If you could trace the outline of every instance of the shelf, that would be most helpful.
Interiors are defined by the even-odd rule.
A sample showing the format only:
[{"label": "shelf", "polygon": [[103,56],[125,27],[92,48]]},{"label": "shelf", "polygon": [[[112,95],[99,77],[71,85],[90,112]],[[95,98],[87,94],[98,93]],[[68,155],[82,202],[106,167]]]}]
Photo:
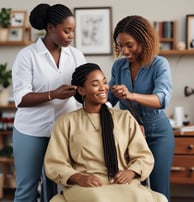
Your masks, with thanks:
[{"label": "shelf", "polygon": [[0,46],[24,46],[28,45],[32,43],[32,41],[18,41],[12,42],[6,41],[8,42],[0,42]]},{"label": "shelf", "polygon": [[4,157],[0,157],[0,163],[13,163],[14,161],[14,159],[12,158]]},{"label": "shelf", "polygon": [[3,106],[5,105],[0,105],[0,110],[12,110],[16,109],[15,104],[16,103],[8,103],[10,104]]},{"label": "shelf", "polygon": [[174,42],[174,39],[172,38],[160,38],[160,42],[163,42],[161,43],[166,42]]},{"label": "shelf", "polygon": [[8,131],[0,131],[0,135],[12,135],[12,130]]},{"label": "shelf", "polygon": [[194,49],[186,49],[184,50],[160,50],[159,55],[167,56],[170,55],[168,56],[173,55],[171,56],[175,55],[174,56],[178,55],[182,56],[180,55],[194,55]]}]

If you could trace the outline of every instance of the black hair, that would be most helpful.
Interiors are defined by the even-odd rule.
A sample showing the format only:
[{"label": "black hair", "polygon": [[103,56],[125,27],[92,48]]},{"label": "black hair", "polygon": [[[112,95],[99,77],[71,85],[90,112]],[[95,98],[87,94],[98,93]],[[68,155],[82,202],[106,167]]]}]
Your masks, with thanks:
[{"label": "black hair", "polygon": [[[100,119],[101,123],[102,135],[104,154],[105,162],[107,169],[109,179],[110,178],[114,177],[115,175],[118,171],[118,164],[117,155],[114,137],[113,131],[114,125],[113,121],[112,116],[106,104],[102,104],[100,111]],[[76,68],[74,74],[73,72],[71,84],[74,85],[83,87],[87,78],[88,74],[94,71],[98,70],[102,71],[100,67],[97,64],[93,63],[86,63]],[[75,99],[79,102],[84,106],[82,95],[80,95],[77,91],[75,95],[74,94]]]},{"label": "black hair", "polygon": [[52,6],[51,6],[48,4],[42,4],[44,3],[37,5],[31,12],[29,17],[29,21],[30,21],[32,27],[39,30],[43,30],[43,29],[47,30],[47,24],[50,23],[54,25],[56,25],[62,23],[63,20],[70,16],[73,16],[73,14],[71,10],[67,7],[64,5],[60,4],[56,4]]},{"label": "black hair", "polygon": [[[73,85],[80,86],[84,86],[85,80],[86,82],[87,76],[88,74],[93,71],[98,70],[102,71],[98,65],[93,63],[88,63],[84,64],[76,68],[74,74],[73,72],[71,84]],[[75,99],[83,105],[84,103],[83,104],[83,99],[81,95],[77,92],[74,97],[75,97]]]}]

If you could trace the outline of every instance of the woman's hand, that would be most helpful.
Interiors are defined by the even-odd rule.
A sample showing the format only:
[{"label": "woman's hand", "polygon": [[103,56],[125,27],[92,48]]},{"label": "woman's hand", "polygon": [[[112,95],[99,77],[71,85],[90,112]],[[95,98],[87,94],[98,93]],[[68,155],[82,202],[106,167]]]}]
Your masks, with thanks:
[{"label": "woman's hand", "polygon": [[21,103],[17,106],[20,107],[31,107],[36,106],[43,103],[47,102],[56,98],[57,99],[65,99],[70,97],[74,95],[75,95],[77,87],[72,85],[63,85],[54,90],[46,92],[32,92],[27,94],[23,97]]},{"label": "woman's hand", "polygon": [[113,85],[111,88],[111,90],[115,96],[116,97],[120,98],[118,99],[123,99],[128,101],[132,101],[136,102],[141,105],[153,108],[160,109],[161,107],[160,99],[159,99],[158,95],[154,94],[147,94],[133,93],[129,92],[126,86],[124,85]]},{"label": "woman's hand", "polygon": [[130,100],[132,97],[132,93],[128,91],[127,87],[124,85],[113,85],[111,88],[111,90],[115,96],[116,97],[120,98],[118,99],[123,99]]},{"label": "woman's hand", "polygon": [[113,179],[112,183],[119,184],[130,184],[133,178],[134,179],[136,175],[136,173],[134,171],[130,170],[122,170],[124,171],[119,171],[115,176]]},{"label": "woman's hand", "polygon": [[61,99],[66,99],[70,97],[75,95],[76,93],[76,91],[77,87],[72,85],[63,85],[54,90],[50,92],[51,98],[54,99],[54,98]]},{"label": "woman's hand", "polygon": [[101,180],[97,177],[93,175],[85,175],[78,173],[73,175],[69,178],[68,182],[69,184],[73,184],[76,185],[74,184],[84,187],[95,187],[102,186],[103,184]]}]

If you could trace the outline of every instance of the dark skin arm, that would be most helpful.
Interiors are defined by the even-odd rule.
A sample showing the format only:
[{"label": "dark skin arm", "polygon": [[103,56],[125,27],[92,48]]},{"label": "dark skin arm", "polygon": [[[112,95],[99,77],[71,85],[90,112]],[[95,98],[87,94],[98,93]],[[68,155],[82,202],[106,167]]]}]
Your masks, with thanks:
[{"label": "dark skin arm", "polygon": [[102,186],[103,184],[99,178],[93,175],[85,175],[78,173],[77,173],[73,175],[69,178],[68,183],[68,184],[75,185],[75,184],[83,187],[95,187]]},{"label": "dark skin arm", "polygon": [[66,99],[74,95],[75,95],[77,87],[76,86],[68,85],[63,85],[54,90],[50,91],[50,95],[49,92],[44,92],[36,93],[34,92],[26,94],[22,99],[21,103],[17,106],[20,107],[31,107],[39,105],[54,99]]},{"label": "dark skin arm", "polygon": [[133,93],[129,92],[126,86],[124,85],[113,85],[111,88],[112,92],[114,93],[115,97],[118,97],[119,99],[123,99],[131,101],[134,101],[142,105],[153,108],[161,108],[161,104],[159,99],[157,95],[153,94],[148,95],[144,94]]}]

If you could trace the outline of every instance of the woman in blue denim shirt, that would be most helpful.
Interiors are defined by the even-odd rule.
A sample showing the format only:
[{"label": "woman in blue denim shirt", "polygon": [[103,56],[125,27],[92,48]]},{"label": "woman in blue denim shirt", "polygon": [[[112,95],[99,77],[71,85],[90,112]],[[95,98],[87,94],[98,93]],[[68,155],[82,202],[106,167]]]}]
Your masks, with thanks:
[{"label": "woman in blue denim shirt", "polygon": [[174,140],[173,131],[168,119],[164,111],[170,101],[172,90],[172,85],[170,68],[167,59],[157,55],[159,50],[159,40],[158,35],[150,22],[142,16],[126,16],[116,25],[113,36],[114,42],[114,49],[117,56],[123,56],[114,62],[111,73],[111,79],[109,83],[111,89],[109,93],[109,100],[114,107],[119,101],[119,107],[122,109],[128,109],[136,118],[139,123],[144,126],[145,133],[147,142],[155,158],[155,165],[150,177],[150,185],[153,190],[163,193],[168,199],[170,202],[170,171],[173,158],[174,146]]}]

